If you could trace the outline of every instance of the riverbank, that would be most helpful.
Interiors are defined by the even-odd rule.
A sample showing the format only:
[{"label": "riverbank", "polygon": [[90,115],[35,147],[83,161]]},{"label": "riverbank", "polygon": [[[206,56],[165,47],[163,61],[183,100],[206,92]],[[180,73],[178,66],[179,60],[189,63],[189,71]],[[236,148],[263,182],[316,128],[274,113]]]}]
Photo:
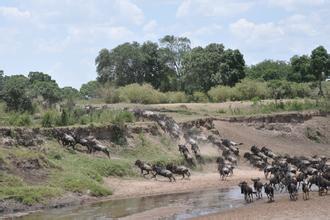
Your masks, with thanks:
[{"label": "riverbank", "polygon": [[235,187],[243,180],[249,180],[254,177],[264,178],[263,172],[247,166],[241,166],[234,170],[234,175],[223,181],[220,178],[219,173],[216,172],[216,164],[212,164],[207,167],[204,167],[204,171],[200,172],[192,172],[192,175],[190,179],[182,179],[178,176],[176,182],[169,182],[167,178],[158,177],[160,179],[132,179],[119,178],[111,177],[105,178],[104,182],[105,186],[111,188],[113,191],[111,198],[116,199],[144,196],[149,196],[180,193],[189,192],[212,189],[217,189]]},{"label": "riverbank", "polygon": [[311,219],[316,220],[320,220],[329,219],[330,195],[323,196],[319,196],[317,192],[310,193],[310,199],[306,201],[302,199],[302,194],[303,193],[299,192],[298,201],[290,201],[287,195],[286,196],[282,196],[278,199],[275,198],[275,202],[268,203],[266,199],[260,200],[246,206],[235,209],[230,210],[219,213],[201,217],[193,218],[196,220],[216,220],[220,219],[233,220],[240,219],[249,220],[253,220],[258,219],[258,220],[281,219],[279,220],[290,219],[309,220]]}]

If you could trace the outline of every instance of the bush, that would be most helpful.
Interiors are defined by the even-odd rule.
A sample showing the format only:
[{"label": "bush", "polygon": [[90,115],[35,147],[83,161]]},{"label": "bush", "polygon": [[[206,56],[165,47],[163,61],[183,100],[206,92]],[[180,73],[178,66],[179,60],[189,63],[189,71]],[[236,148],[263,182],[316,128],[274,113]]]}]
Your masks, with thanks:
[{"label": "bush", "polygon": [[41,123],[42,127],[53,127],[57,122],[59,116],[57,112],[53,111],[48,111],[42,116],[42,120]]},{"label": "bush", "polygon": [[269,92],[267,88],[267,86],[265,82],[260,82],[253,80],[245,79],[240,83],[236,84],[235,88],[237,89],[238,95],[238,100],[249,100],[255,97],[260,97],[258,98],[264,99],[269,97]]},{"label": "bush", "polygon": [[201,103],[205,103],[209,101],[207,95],[205,93],[201,92],[194,92],[192,96],[192,101],[194,102]]},{"label": "bush", "polygon": [[110,84],[105,84],[104,86],[99,89],[98,90],[99,95],[98,96],[103,98],[104,99],[106,103],[118,103],[120,101],[119,94],[118,90],[114,89],[116,88]]},{"label": "bush", "polygon": [[28,126],[32,124],[31,116],[27,113],[19,114],[21,113],[12,113],[9,118],[9,124],[13,126]]},{"label": "bush", "polygon": [[167,98],[167,102],[170,103],[184,103],[188,102],[188,98],[184,92],[166,92],[165,95]]},{"label": "bush", "polygon": [[312,95],[312,90],[310,86],[306,83],[291,83],[291,89],[292,93],[291,97],[293,98],[298,97],[302,98],[307,97],[311,97]]},{"label": "bush", "polygon": [[[213,102],[224,102],[228,100],[235,100],[235,89],[228,86],[218,86],[211,88],[209,92],[208,90],[208,94],[210,98]],[[236,96],[237,98],[237,95]]]},{"label": "bush", "polygon": [[154,89],[150,84],[145,84],[141,85],[134,83],[136,84],[131,84],[120,88],[118,89],[120,101],[133,103],[150,104],[156,104],[160,103],[165,100],[164,99],[164,95],[160,92]]}]

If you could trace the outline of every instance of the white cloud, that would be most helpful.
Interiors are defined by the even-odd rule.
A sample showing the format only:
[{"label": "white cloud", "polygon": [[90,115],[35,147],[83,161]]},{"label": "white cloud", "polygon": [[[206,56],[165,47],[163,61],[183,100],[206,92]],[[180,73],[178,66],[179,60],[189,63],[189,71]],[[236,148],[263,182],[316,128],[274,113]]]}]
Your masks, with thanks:
[{"label": "white cloud", "polygon": [[250,1],[250,2],[245,1],[231,0],[232,1],[220,0],[215,1],[209,0],[184,0],[179,6],[177,10],[176,15],[178,17],[183,17],[190,16],[199,15],[207,17],[212,16],[229,16],[241,13],[246,11],[250,9],[254,3],[254,1]]},{"label": "white cloud", "polygon": [[150,21],[146,23],[143,27],[143,31],[146,32],[153,32],[157,26],[157,22],[154,20],[150,20]]},{"label": "white cloud", "polygon": [[230,30],[234,35],[234,36],[238,37],[247,41],[272,41],[277,40],[282,37],[284,33],[283,29],[279,26],[271,22],[258,24],[252,22],[245,19],[240,19],[234,23],[230,24]]},{"label": "white cloud", "polygon": [[320,6],[327,2],[324,0],[268,0],[269,5],[274,6],[276,6],[284,8],[284,9],[289,11],[297,9],[302,7],[319,6]]},{"label": "white cloud", "polygon": [[129,20],[132,23],[136,25],[140,25],[143,24],[144,20],[144,14],[142,10],[136,5],[130,1],[128,0],[117,0],[116,2],[116,6],[117,6],[122,18],[125,19]]},{"label": "white cloud", "polygon": [[0,15],[6,18],[11,19],[27,19],[31,17],[31,15],[29,11],[22,11],[15,7],[0,7]]},{"label": "white cloud", "polygon": [[303,15],[299,14],[295,14],[279,22],[279,25],[283,27],[284,30],[285,28],[286,33],[295,34],[301,35],[301,34],[309,36],[314,36],[318,34],[318,32],[315,27],[317,26],[318,21],[314,21],[316,20],[312,18],[314,17],[310,17]]}]

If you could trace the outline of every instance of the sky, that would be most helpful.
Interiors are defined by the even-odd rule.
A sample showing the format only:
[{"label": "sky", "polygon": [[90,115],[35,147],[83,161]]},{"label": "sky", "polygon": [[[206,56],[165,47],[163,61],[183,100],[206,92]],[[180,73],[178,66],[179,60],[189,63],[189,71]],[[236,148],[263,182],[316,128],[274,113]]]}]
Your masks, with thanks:
[{"label": "sky", "polygon": [[330,51],[330,0],[33,0],[0,0],[0,70],[4,70],[6,75],[19,74],[27,74],[31,71],[40,71],[51,75],[61,86],[72,86],[79,89],[82,84],[96,78],[95,57],[102,48],[111,49],[122,43],[135,41],[142,42],[149,40],[156,41],[166,35],[184,36],[189,38],[194,46],[204,46],[210,43],[223,43],[226,48],[238,49],[243,53],[245,61],[249,65],[257,63],[265,59],[288,60],[295,54],[309,54],[315,47],[322,45]]}]

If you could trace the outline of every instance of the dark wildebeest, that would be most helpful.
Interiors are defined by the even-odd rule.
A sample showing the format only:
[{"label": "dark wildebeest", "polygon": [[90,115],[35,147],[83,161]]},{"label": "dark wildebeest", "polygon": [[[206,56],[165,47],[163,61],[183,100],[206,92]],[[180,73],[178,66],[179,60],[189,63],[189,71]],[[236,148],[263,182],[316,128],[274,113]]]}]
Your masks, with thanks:
[{"label": "dark wildebeest", "polygon": [[191,149],[194,153],[197,161],[200,163],[204,163],[204,161],[201,155],[200,149],[198,145],[196,143],[192,143],[191,145]]},{"label": "dark wildebeest", "polygon": [[107,155],[110,160],[110,153],[109,149],[105,146],[102,145],[96,138],[92,136],[87,136],[89,137],[85,138],[78,139],[78,143],[80,143],[82,145],[87,147],[88,151],[90,154],[94,152],[98,151],[102,152]]},{"label": "dark wildebeest", "polygon": [[[152,166],[149,164],[140,160],[136,160],[135,165],[140,168],[141,172],[141,176],[142,174],[143,176],[148,175],[151,171],[152,173]],[[146,173],[145,173],[142,171],[146,171]]]},{"label": "dark wildebeest", "polygon": [[248,185],[246,181],[244,181],[240,183],[239,186],[241,189],[241,194],[244,194],[245,201],[248,202],[253,202],[253,192],[252,188]]},{"label": "dark wildebeest", "polygon": [[[278,174],[276,174],[269,179],[270,183],[274,188],[274,189],[278,190],[280,186],[280,179]],[[278,187],[275,186],[277,185]]]},{"label": "dark wildebeest", "polygon": [[318,185],[318,176],[316,175],[312,175],[314,176],[310,176],[307,181],[307,183],[310,190],[313,184]]},{"label": "dark wildebeest", "polygon": [[289,183],[287,187],[290,197],[290,199],[296,201],[298,198],[298,191],[297,186],[293,183]]},{"label": "dark wildebeest", "polygon": [[182,175],[182,179],[186,178],[185,177],[185,175],[189,178],[191,174],[189,169],[187,167],[183,166],[177,166],[172,164],[168,164],[167,166],[166,164],[166,169],[171,171],[171,172],[175,174]]},{"label": "dark wildebeest", "polygon": [[261,181],[260,182],[260,178],[258,178],[252,179],[254,178],[250,179],[253,181],[253,185],[255,192],[256,190],[256,195],[258,199],[262,198],[262,189],[263,185]]},{"label": "dark wildebeest", "polygon": [[228,177],[231,172],[229,168],[226,166],[222,164],[218,164],[218,169],[220,176],[221,179],[223,180],[227,179],[225,178]]},{"label": "dark wildebeest", "polygon": [[61,131],[55,130],[54,132],[57,139],[60,144],[63,144],[61,145],[68,147],[66,146],[71,146],[73,150],[75,150],[75,146],[77,143],[74,137],[75,136],[70,134],[59,132]]},{"label": "dark wildebeest", "polygon": [[301,172],[296,175],[296,179],[298,184],[298,190],[300,187],[301,182],[304,182],[307,177],[307,175],[305,173]]},{"label": "dark wildebeest", "polygon": [[317,178],[317,184],[319,188],[319,194],[322,195],[322,192],[325,191],[327,195],[328,191],[328,187],[330,187],[330,181],[329,181],[320,175],[318,175]]},{"label": "dark wildebeest", "polygon": [[186,146],[186,145],[179,144],[178,147],[179,145],[179,149],[180,153],[182,153],[183,154],[185,159],[190,166],[196,166],[192,156],[191,155],[187,147]]},{"label": "dark wildebeest", "polygon": [[268,179],[268,175],[274,171],[274,167],[271,165],[267,165],[266,167],[265,165],[264,172],[265,178]]},{"label": "dark wildebeest", "polygon": [[152,169],[154,172],[153,176],[155,179],[157,175],[164,176],[162,177],[167,177],[170,181],[171,183],[173,179],[174,183],[176,180],[172,172],[159,166],[155,165],[154,166],[153,164]]},{"label": "dark wildebeest", "polygon": [[265,183],[264,188],[264,190],[267,196],[269,201],[271,202],[274,201],[274,189],[271,185],[270,183]]},{"label": "dark wildebeest", "polygon": [[307,183],[306,182],[302,182],[303,199],[305,200],[308,200],[309,198],[309,191],[310,191]]}]

